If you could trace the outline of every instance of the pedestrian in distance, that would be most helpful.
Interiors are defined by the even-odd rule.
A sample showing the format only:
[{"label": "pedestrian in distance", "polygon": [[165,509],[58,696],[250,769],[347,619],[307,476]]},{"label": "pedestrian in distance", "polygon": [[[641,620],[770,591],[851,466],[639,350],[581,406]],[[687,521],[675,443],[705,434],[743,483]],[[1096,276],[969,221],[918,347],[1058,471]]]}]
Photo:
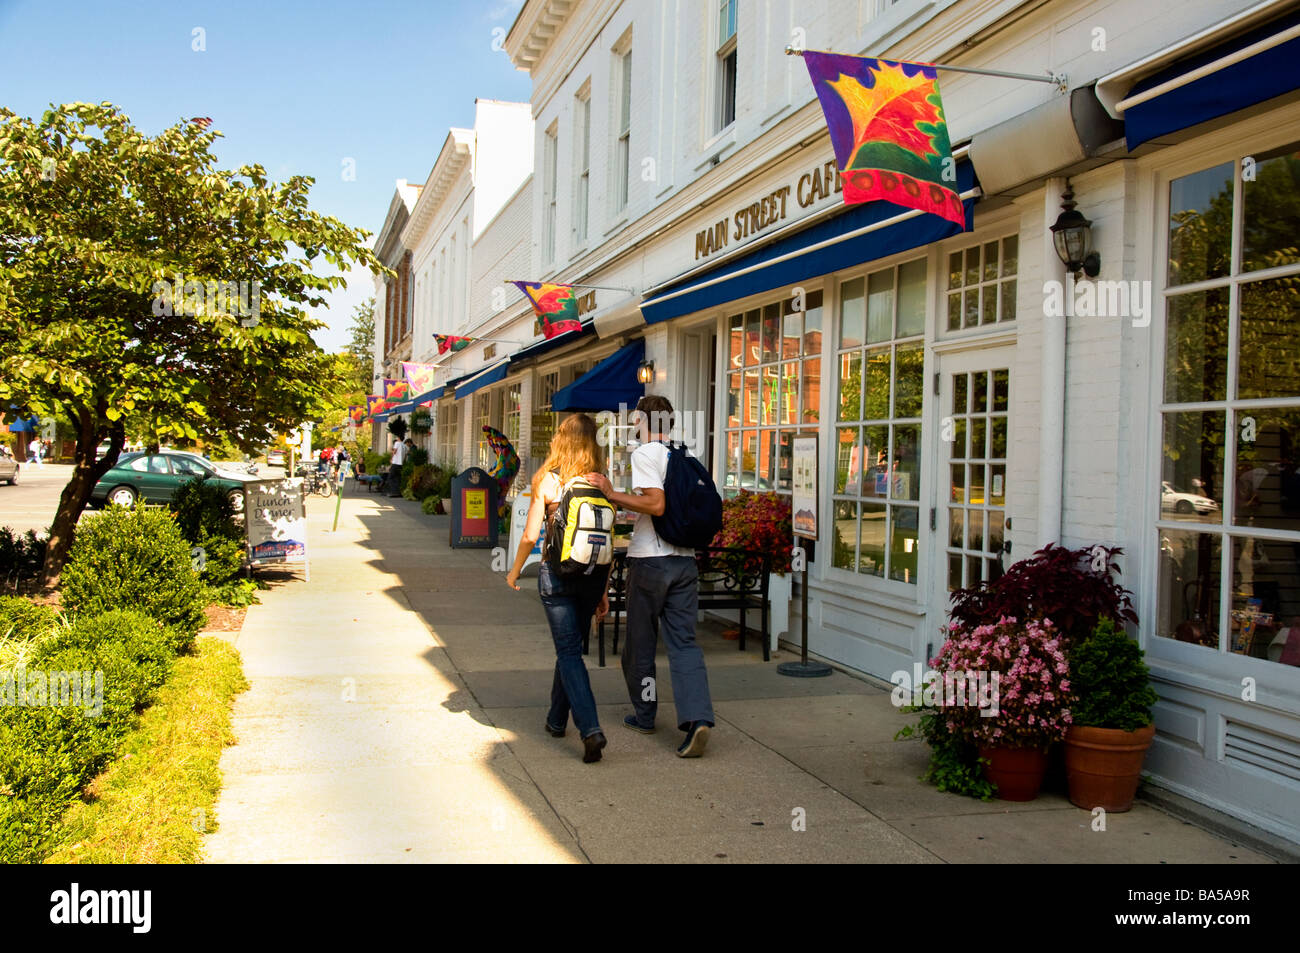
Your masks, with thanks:
[{"label": "pedestrian in distance", "polygon": [[544,729],[555,738],[564,736],[570,713],[584,743],[583,762],[598,762],[607,741],[599,723],[596,704],[582,653],[583,634],[608,614],[608,576],[612,561],[614,509],[582,476],[603,467],[603,456],[593,419],[582,413],[567,418],[555,432],[548,455],[532,479],[531,501],[522,539],[505,582],[518,592],[518,578],[530,553],[545,531],[545,541],[537,585],[550,627],[556,653],[551,705]]},{"label": "pedestrian in distance", "polygon": [[395,440],[392,448],[389,469],[382,489],[389,495],[394,495],[393,490],[395,485],[400,493],[400,472],[408,452],[407,444],[401,440]]},{"label": "pedestrian in distance", "polygon": [[[640,443],[631,456],[633,494],[617,492],[603,475],[593,472],[587,477],[616,506],[638,513],[627,555],[627,634],[621,658],[625,682],[635,712],[624,719],[624,726],[642,733],[654,733],[657,710],[657,674],[655,657],[659,633],[663,636],[668,656],[678,728],[687,733],[676,754],[687,759],[702,756],[715,723],[705,663],[695,632],[698,609],[698,575],[695,546],[662,538],[659,525],[674,506],[685,506],[682,497],[670,501],[666,492],[670,463],[669,435],[673,426],[673,408],[663,396],[647,395],[639,401],[632,421],[636,427]],[[704,546],[717,530],[704,528]],[[717,496],[711,480],[704,472],[708,491]],[[684,447],[674,446],[671,452],[689,455]],[[716,517],[719,524],[721,501],[716,500]],[[673,514],[679,518],[690,515],[680,512]],[[681,465],[694,466],[683,459]]]}]

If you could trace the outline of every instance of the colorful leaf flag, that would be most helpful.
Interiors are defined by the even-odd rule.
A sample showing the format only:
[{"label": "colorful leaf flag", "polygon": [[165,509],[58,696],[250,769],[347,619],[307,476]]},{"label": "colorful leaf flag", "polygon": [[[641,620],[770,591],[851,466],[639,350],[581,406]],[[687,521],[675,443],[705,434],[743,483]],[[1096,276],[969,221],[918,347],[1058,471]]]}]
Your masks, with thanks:
[{"label": "colorful leaf flag", "polygon": [[373,418],[375,415],[383,413],[392,407],[395,404],[380,395],[367,395],[367,401],[366,418]]},{"label": "colorful leaf flag", "polygon": [[450,352],[457,352],[462,350],[478,339],[467,337],[461,337],[439,334],[433,334],[438,347],[438,351],[440,355]]},{"label": "colorful leaf flag", "polygon": [[407,362],[402,362],[401,365],[407,381],[410,386],[413,396],[425,393],[433,388],[436,365]]},{"label": "colorful leaf flag", "polygon": [[803,57],[825,115],[843,184],[844,201],[849,204],[880,200],[941,216],[965,228],[966,214],[956,188],[956,172],[934,66],[805,50]]},{"label": "colorful leaf flag", "polygon": [[542,333],[548,340],[566,332],[581,329],[577,301],[571,286],[538,282],[512,281],[531,302],[535,315],[535,333]]},{"label": "colorful leaf flag", "polygon": [[384,378],[384,396],[386,400],[395,403],[407,399],[412,395],[410,391],[410,386],[407,381],[403,380]]},{"label": "colorful leaf flag", "polygon": [[348,409],[348,418],[354,422],[359,423],[366,417],[365,408],[359,405],[350,405]]}]

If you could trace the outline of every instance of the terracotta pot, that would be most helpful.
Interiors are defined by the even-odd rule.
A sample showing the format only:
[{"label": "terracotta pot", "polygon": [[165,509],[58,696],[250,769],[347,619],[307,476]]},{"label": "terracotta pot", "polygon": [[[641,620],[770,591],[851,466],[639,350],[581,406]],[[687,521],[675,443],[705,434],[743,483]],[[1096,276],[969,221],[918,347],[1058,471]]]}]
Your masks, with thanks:
[{"label": "terracotta pot", "polygon": [[1109,812],[1122,812],[1130,810],[1135,796],[1146,752],[1153,740],[1156,727],[1152,724],[1135,731],[1091,727],[1073,726],[1068,730],[1065,742],[1065,755],[1070,801],[1077,806],[1089,810],[1100,807]]},{"label": "terracotta pot", "polygon": [[997,797],[1002,800],[1017,801],[1027,801],[1035,799],[1039,792],[1047,765],[1047,756],[1045,752],[1032,748],[980,748],[979,755],[990,762],[985,768],[986,778],[997,786]]}]

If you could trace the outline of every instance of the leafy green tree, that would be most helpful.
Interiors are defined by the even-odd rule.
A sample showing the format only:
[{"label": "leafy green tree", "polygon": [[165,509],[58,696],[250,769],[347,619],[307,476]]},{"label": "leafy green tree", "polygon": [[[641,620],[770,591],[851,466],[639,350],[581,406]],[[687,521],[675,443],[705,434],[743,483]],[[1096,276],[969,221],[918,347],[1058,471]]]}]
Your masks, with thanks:
[{"label": "leafy green tree", "polygon": [[[310,339],[320,325],[305,309],[323,305],[330,290],[347,286],[342,275],[313,273],[318,258],[343,273],[354,264],[382,270],[360,231],[308,208],[311,177],[295,176],[277,185],[259,164],[222,171],[210,150],[218,132],[184,120],[151,137],[137,130],[113,104],[74,103],[50,108],[36,121],[0,108],[0,400],[66,419],[76,432],[75,470],[60,499],[42,578],[48,587],[57,584],[76,522],[97,479],[116,462],[129,432],[152,444],[223,437],[248,452],[315,416],[337,386],[335,361]],[[97,462],[95,448],[103,439],[110,442],[109,454]]]}]

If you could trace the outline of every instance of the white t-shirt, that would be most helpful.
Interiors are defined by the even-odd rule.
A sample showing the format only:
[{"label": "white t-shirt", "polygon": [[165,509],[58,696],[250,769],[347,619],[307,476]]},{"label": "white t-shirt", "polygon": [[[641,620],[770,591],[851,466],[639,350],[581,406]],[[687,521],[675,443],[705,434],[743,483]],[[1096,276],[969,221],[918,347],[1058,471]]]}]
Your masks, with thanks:
[{"label": "white t-shirt", "polygon": [[401,466],[404,462],[407,448],[403,442],[399,442],[394,445],[391,458],[391,465],[396,466]]},{"label": "white t-shirt", "polygon": [[[663,489],[670,452],[665,444],[653,442],[641,445],[631,453],[632,485],[636,490]],[[642,513],[637,515],[632,539],[629,544],[627,554],[629,558],[672,556],[695,556],[694,548],[671,545],[661,539],[655,529],[652,515]]]}]

